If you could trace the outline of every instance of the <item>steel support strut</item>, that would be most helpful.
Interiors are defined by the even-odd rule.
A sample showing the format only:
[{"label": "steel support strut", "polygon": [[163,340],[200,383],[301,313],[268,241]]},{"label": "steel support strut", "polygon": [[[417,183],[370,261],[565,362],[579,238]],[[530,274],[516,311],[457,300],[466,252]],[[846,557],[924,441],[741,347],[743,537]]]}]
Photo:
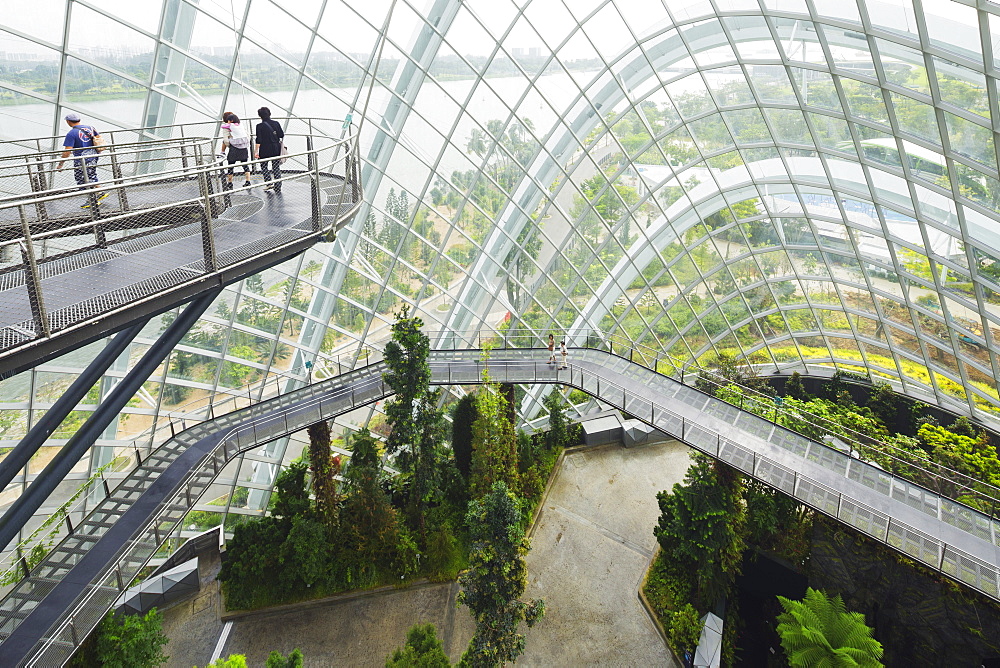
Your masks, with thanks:
[{"label": "steel support strut", "polygon": [[148,321],[147,318],[118,333],[79,376],[18,444],[0,463],[0,490],[4,489],[23,468],[51,434],[83,398],[138,334]]},{"label": "steel support strut", "polygon": [[121,410],[204,312],[221,291],[220,287],[193,300],[168,327],[159,338],[147,351],[136,365],[108,395],[87,421],[69,440],[25,491],[11,506],[0,520],[0,547],[7,546],[75,465],[96,441],[104,430],[118,415]]}]

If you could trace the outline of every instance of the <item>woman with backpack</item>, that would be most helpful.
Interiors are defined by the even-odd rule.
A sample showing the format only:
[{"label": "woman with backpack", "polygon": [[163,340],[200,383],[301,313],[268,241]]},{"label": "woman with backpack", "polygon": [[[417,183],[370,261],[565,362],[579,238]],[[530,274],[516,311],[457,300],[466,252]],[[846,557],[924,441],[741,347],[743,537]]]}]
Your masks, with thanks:
[{"label": "woman with backpack", "polygon": [[235,163],[243,162],[244,187],[250,187],[250,169],[248,164],[250,140],[248,133],[241,127],[239,118],[236,114],[227,111],[223,115],[223,121],[222,128],[224,135],[221,152],[227,154],[227,162],[230,166],[227,175],[227,189],[231,190]]},{"label": "woman with backpack", "polygon": [[[281,172],[280,168],[284,133],[280,124],[271,119],[271,110],[265,106],[257,110],[262,122],[257,124],[255,135],[256,140],[254,154],[256,159],[276,158],[272,160],[260,163],[261,170],[264,180],[269,183],[265,187],[265,191],[281,192]],[[270,183],[273,177],[274,183]]]}]

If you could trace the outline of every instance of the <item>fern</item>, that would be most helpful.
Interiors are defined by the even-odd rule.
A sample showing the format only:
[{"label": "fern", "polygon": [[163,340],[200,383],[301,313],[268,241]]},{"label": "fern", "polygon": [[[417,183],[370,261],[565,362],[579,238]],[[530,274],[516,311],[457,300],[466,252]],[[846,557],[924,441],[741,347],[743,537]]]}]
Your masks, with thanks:
[{"label": "fern", "polygon": [[785,612],[778,616],[778,632],[790,665],[794,668],[882,668],[883,645],[872,637],[872,630],[867,624],[863,614],[856,612],[848,612],[840,595],[829,597],[823,592],[809,588],[803,601],[795,601],[779,596],[779,600]]}]

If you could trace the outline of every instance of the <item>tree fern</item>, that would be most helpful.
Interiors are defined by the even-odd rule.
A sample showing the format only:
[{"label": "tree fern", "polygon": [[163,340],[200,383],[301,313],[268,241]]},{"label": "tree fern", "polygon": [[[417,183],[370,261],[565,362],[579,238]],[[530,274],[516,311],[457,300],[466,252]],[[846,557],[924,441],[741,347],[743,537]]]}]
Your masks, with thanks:
[{"label": "tree fern", "polygon": [[848,612],[840,596],[828,597],[824,592],[809,588],[803,601],[795,601],[779,596],[778,599],[785,611],[778,615],[777,629],[790,664],[794,668],[881,668],[882,645],[872,637],[872,629],[867,624],[863,614],[856,612]]}]

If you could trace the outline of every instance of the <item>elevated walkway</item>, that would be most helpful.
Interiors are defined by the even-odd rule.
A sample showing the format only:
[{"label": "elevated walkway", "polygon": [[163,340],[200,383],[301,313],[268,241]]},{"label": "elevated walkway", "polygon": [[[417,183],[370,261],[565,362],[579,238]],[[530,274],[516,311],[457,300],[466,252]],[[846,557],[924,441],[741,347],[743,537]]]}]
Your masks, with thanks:
[{"label": "elevated walkway", "polygon": [[[72,157],[66,161],[66,172],[56,171],[60,151],[12,155],[10,143],[0,146],[0,224],[0,378],[107,335],[140,318],[159,313],[218,286],[228,284],[297,255],[320,239],[329,238],[352,219],[362,200],[356,140],[350,133],[342,140],[311,133],[311,123],[300,132],[288,131],[287,142],[305,149],[291,152],[281,172],[280,191],[266,190],[260,176],[253,176],[254,188],[241,188],[242,174],[238,173],[230,189],[214,151],[219,142],[211,126],[157,128],[154,137],[131,131],[140,140],[115,143],[115,132],[107,149],[98,157],[96,187],[78,188],[72,176]],[[187,127],[186,135],[164,139],[161,135],[179,134]],[[264,160],[251,162],[256,171]]]},{"label": "elevated walkway", "polygon": [[[545,350],[495,350],[488,364],[493,381],[523,383],[559,383],[578,388],[838,520],[993,599],[1000,600],[1000,522],[974,510],[788,430],[628,360],[600,350],[573,349],[569,369],[560,371],[545,363]],[[225,465],[240,453],[390,395],[382,379],[385,363],[378,362],[198,425],[167,441],[109,495],[55,550],[0,602],[0,665],[62,665],[181,520]],[[444,385],[480,383],[482,367],[477,350],[431,352],[432,383]]]}]

